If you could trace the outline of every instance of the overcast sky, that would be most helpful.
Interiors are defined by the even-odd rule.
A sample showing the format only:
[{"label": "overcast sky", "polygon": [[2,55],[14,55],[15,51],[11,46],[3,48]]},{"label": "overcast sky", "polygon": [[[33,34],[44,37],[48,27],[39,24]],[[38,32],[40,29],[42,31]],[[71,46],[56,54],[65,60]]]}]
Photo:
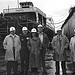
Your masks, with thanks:
[{"label": "overcast sky", "polygon": [[[45,14],[46,12],[47,17],[52,17],[55,23],[61,22],[62,20],[66,19],[67,15],[68,17],[68,12],[70,8],[70,7],[75,5],[75,0],[19,0],[19,2],[28,1],[32,1],[33,2],[35,7],[37,7],[43,11]],[[18,7],[18,3],[17,5],[18,1],[17,3],[18,0],[0,0],[0,12],[3,12],[3,9],[7,9],[9,4],[9,8],[14,8]],[[57,28],[57,25],[56,26]]]}]

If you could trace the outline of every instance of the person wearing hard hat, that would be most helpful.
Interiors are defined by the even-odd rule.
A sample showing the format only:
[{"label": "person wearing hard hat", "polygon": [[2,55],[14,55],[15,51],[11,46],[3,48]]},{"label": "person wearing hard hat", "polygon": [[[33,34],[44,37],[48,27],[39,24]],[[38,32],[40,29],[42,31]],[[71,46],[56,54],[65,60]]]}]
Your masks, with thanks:
[{"label": "person wearing hard hat", "polygon": [[37,30],[34,28],[31,30],[31,37],[28,42],[28,48],[30,51],[29,64],[29,71],[33,73],[35,75],[38,73],[38,70],[41,65],[41,59],[40,54],[41,42],[38,36]]},{"label": "person wearing hard hat", "polygon": [[5,57],[6,63],[7,61],[6,65],[7,71],[7,75],[11,75],[10,74],[13,67],[14,75],[17,75],[18,62],[20,59],[20,53],[19,52],[21,48],[21,44],[19,36],[15,34],[15,30],[16,31],[14,27],[10,27],[10,34],[6,36],[3,42],[4,49],[6,50]]},{"label": "person wearing hard hat", "polygon": [[40,37],[42,47],[41,50],[42,63],[43,69],[43,74],[46,74],[47,72],[45,66],[45,56],[47,48],[49,43],[49,39],[47,35],[47,34],[44,33],[43,30],[44,29],[42,25],[40,24],[39,23],[37,30],[38,28],[39,39]]},{"label": "person wearing hard hat", "polygon": [[[20,34],[21,46],[20,56],[21,58],[21,74],[24,74],[24,71],[26,75],[28,74],[29,64],[29,51],[27,45],[27,44],[29,37],[28,28],[27,27],[23,27],[22,30],[22,34]],[[25,63],[24,64],[24,62],[25,62]]]}]

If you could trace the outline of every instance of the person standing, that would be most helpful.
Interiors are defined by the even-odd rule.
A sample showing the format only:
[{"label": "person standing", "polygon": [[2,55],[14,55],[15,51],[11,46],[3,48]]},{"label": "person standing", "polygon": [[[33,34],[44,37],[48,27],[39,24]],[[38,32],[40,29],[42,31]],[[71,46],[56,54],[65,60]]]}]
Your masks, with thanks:
[{"label": "person standing", "polygon": [[49,42],[49,38],[48,37],[43,31],[43,26],[40,24],[39,23],[37,30],[38,28],[39,39],[40,37],[41,43],[41,52],[42,62],[43,70],[43,74],[47,73],[45,66],[45,58],[46,50],[48,46]]},{"label": "person standing", "polygon": [[73,63],[73,73],[71,74],[75,75],[75,30],[74,31],[74,36],[72,37],[71,37],[70,41],[70,45],[71,55],[71,59]]},{"label": "person standing", "polygon": [[66,72],[66,63],[65,63],[67,58],[66,53],[66,49],[68,48],[69,42],[68,38],[64,35],[62,35],[62,30],[58,30],[57,33],[57,35],[53,37],[52,41],[52,45],[54,50],[53,60],[54,59],[56,66],[56,75],[60,75],[60,63],[61,61],[61,65],[63,73],[62,75],[67,75]]},{"label": "person standing", "polygon": [[[20,34],[21,46],[20,56],[21,58],[21,74],[25,74],[23,73],[25,72],[26,75],[28,74],[29,66],[29,53],[30,53],[28,49],[27,44],[29,37],[29,35],[27,27],[23,27],[22,30],[22,34]],[[26,70],[24,70],[24,69],[25,69]]]},{"label": "person standing", "polygon": [[30,51],[29,64],[29,71],[30,71],[35,75],[39,74],[38,73],[38,70],[41,65],[41,59],[40,55],[41,43],[40,38],[39,40],[38,34],[35,28],[34,27],[31,31],[31,37],[28,42],[28,48]]},{"label": "person standing", "polygon": [[19,59],[20,61],[20,53],[19,52],[21,48],[21,44],[19,36],[15,34],[15,30],[16,31],[14,27],[10,27],[10,34],[6,36],[3,42],[4,49],[6,50],[5,57],[6,63],[7,75],[10,75],[10,73],[13,67],[13,69],[14,75],[17,75],[18,61]]}]

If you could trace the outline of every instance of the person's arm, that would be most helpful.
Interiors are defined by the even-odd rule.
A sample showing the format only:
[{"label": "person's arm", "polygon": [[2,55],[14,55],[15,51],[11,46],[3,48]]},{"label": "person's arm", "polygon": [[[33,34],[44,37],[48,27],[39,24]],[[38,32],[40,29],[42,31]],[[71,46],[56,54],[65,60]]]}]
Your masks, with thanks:
[{"label": "person's arm", "polygon": [[29,50],[31,50],[30,39],[29,39],[27,43],[27,46]]},{"label": "person's arm", "polygon": [[70,53],[70,57],[71,61],[73,61],[74,53],[74,51],[72,50],[74,50],[73,46],[72,42],[73,44],[72,40],[74,39],[71,38],[69,46],[71,51]]},{"label": "person's arm", "polygon": [[69,46],[70,50],[72,50],[72,38],[71,38]]},{"label": "person's arm", "polygon": [[68,48],[69,44],[69,41],[67,37],[65,35],[65,43],[66,43],[64,47],[64,49]]},{"label": "person's arm", "polygon": [[55,37],[53,37],[51,44],[54,50],[56,49],[55,44]]},{"label": "person's arm", "polygon": [[45,35],[44,33],[46,42],[45,46],[46,50],[49,46],[49,39],[46,33]]},{"label": "person's arm", "polygon": [[63,42],[63,47],[61,47],[61,51],[60,54],[63,54],[64,50],[68,50],[67,49],[69,45],[69,41],[67,37],[65,36],[63,36],[64,44]]},{"label": "person's arm", "polygon": [[7,48],[7,36],[6,36],[3,42],[3,46],[6,51]]},{"label": "person's arm", "polygon": [[40,38],[39,39],[39,50],[42,50],[42,46]]},{"label": "person's arm", "polygon": [[47,47],[49,47],[50,40],[49,39],[47,35]]},{"label": "person's arm", "polygon": [[19,39],[19,50],[21,50],[21,45],[20,36]]}]

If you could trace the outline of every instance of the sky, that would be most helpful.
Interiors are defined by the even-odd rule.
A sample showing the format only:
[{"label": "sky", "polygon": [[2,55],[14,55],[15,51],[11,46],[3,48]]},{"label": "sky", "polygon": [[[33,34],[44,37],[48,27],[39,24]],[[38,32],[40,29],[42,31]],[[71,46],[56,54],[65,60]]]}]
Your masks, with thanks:
[{"label": "sky", "polygon": [[[40,9],[45,13],[47,17],[52,17],[54,21],[56,29],[60,28],[61,24],[55,24],[58,23],[66,19],[69,13],[68,14],[69,9],[73,6],[75,6],[75,0],[0,0],[0,12],[3,12],[3,9],[8,9],[8,5],[10,9],[11,8],[15,8],[18,7],[18,1],[21,2],[28,1],[32,1],[34,5],[34,7],[38,7]],[[59,25],[60,25],[60,26],[59,27]]]}]

